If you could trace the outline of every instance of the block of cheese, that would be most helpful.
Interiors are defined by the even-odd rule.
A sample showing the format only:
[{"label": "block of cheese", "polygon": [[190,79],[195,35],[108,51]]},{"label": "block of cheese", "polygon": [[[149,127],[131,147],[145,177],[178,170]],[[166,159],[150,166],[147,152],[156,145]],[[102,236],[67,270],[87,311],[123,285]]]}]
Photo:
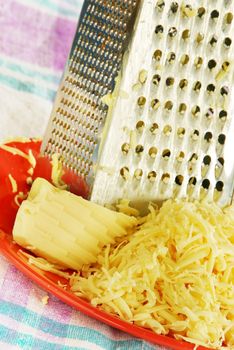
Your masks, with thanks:
[{"label": "block of cheese", "polygon": [[85,264],[94,263],[103,246],[113,242],[116,237],[125,235],[133,227],[137,224],[136,218],[110,210],[86,200],[67,191],[56,188],[44,179],[38,178],[33,184],[27,200],[22,203],[17,215],[13,231],[14,240],[20,245],[32,251],[34,254],[47,259],[62,266],[78,270]]}]

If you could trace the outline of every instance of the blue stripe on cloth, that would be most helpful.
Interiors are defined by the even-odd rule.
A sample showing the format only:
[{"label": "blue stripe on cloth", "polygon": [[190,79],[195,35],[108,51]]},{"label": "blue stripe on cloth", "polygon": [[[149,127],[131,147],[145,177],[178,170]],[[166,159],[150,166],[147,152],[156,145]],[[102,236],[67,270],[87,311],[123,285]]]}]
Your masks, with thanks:
[{"label": "blue stripe on cloth", "polygon": [[55,97],[56,91],[51,89],[41,87],[29,82],[24,82],[16,78],[5,75],[1,73],[0,74],[0,84],[6,85],[19,91],[28,92],[36,95],[51,101],[53,101]]},{"label": "blue stripe on cloth", "polygon": [[[137,339],[123,340],[116,341],[111,339],[105,335],[95,330],[88,328],[67,324],[63,324],[48,318],[29,310],[24,307],[7,302],[1,300],[0,307],[0,313],[26,325],[57,337],[63,338],[85,340],[83,341],[88,341],[97,345],[102,346],[106,349],[110,350],[114,350],[117,346],[122,350],[126,350],[130,348],[130,347],[135,350],[142,350],[142,341]],[[155,347],[147,346],[146,350],[150,350],[155,349]],[[0,326],[0,332],[2,327]]]},{"label": "blue stripe on cloth", "polygon": [[[8,343],[9,344],[16,346],[20,346],[21,349],[26,350],[87,350],[87,348],[77,347],[73,347],[65,346],[61,344],[56,344],[39,339],[34,336],[27,334],[19,333],[4,326],[0,326],[0,338],[2,342],[7,342],[6,347]],[[6,349],[1,349],[4,350]]]},{"label": "blue stripe on cloth", "polygon": [[[52,1],[53,0],[37,0],[37,4],[38,8],[40,6],[46,8],[47,8],[52,11],[56,14],[62,15],[66,17],[74,18],[74,19],[78,20],[78,16],[82,5],[83,1],[79,1],[75,3],[74,4],[76,8],[77,6],[77,11],[71,10],[68,9],[60,5],[60,6]],[[73,5],[73,3],[71,4]]]},{"label": "blue stripe on cloth", "polygon": [[60,80],[61,77],[57,74],[45,73],[39,72],[35,66],[35,69],[31,68],[30,68],[23,62],[17,63],[13,62],[9,62],[7,58],[6,59],[1,57],[0,58],[0,66],[8,69],[14,72],[22,74],[26,76],[27,77],[33,78],[56,84],[57,85],[59,84]]},{"label": "blue stripe on cloth", "polygon": [[68,3],[73,6],[81,6],[83,4],[83,0],[59,0],[67,3]]}]

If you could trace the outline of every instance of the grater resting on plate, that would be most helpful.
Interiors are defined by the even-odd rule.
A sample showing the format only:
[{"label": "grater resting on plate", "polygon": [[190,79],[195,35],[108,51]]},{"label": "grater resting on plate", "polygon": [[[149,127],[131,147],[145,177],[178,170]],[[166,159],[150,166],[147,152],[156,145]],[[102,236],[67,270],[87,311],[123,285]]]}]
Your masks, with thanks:
[{"label": "grater resting on plate", "polygon": [[232,1],[199,0],[195,1],[144,0],[120,1],[87,0],[84,4],[73,46],[57,96],[48,129],[41,150],[48,156],[58,152],[64,164],[85,178],[91,189],[90,199],[100,204],[111,204],[122,198],[127,198],[133,201],[144,200],[160,201],[171,197],[204,198],[217,201],[221,205],[231,203],[234,185],[234,100],[233,76],[234,52],[233,36],[234,32],[233,18],[234,6]]}]

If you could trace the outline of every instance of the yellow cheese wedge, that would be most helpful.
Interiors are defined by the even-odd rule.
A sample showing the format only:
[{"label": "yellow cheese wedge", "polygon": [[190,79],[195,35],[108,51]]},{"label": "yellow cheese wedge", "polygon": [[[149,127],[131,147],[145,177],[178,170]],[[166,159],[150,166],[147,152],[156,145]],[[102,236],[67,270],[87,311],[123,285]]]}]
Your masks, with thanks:
[{"label": "yellow cheese wedge", "polygon": [[56,188],[44,179],[38,178],[34,182],[28,197],[22,204],[17,215],[13,231],[14,240],[20,245],[30,250],[35,254],[42,257],[66,267],[79,270],[83,264],[88,264],[96,262],[98,255],[105,244],[112,243],[116,237],[126,235],[130,229],[137,224],[137,220],[133,217],[120,213],[115,212],[88,201],[69,192]]}]

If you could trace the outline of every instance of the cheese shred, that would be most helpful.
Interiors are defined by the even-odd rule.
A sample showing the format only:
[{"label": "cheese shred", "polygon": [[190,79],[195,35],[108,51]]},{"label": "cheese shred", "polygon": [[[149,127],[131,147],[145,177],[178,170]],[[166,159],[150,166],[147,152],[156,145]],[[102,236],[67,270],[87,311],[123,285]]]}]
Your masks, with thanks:
[{"label": "cheese shred", "polygon": [[14,147],[9,146],[5,145],[0,145],[0,148],[14,155],[21,156],[21,157],[26,159],[29,160],[29,155],[22,151]]},{"label": "cheese shred", "polygon": [[10,173],[8,176],[8,177],[12,187],[12,193],[17,193],[18,189],[18,186],[16,181]]},{"label": "cheese shred", "polygon": [[67,189],[67,185],[63,182],[62,178],[63,174],[63,167],[62,163],[59,159],[59,155],[58,154],[54,154],[52,157],[52,162],[51,160],[52,166],[52,172],[51,176],[53,184],[58,188],[63,189]]},{"label": "cheese shred", "polygon": [[[15,147],[10,146],[3,144],[4,145],[0,145],[0,148],[7,152],[11,153],[11,154],[19,156],[25,159],[30,163],[32,170],[32,172],[36,165],[36,158],[35,158],[31,149],[29,150],[28,154],[20,150]],[[30,174],[32,175],[31,172]]]},{"label": "cheese shred", "polygon": [[159,210],[151,206],[149,215],[143,220],[139,219],[140,223],[136,232],[120,239],[114,244],[108,245],[98,257],[98,263],[86,266],[76,275],[71,277],[70,282],[72,291],[79,296],[89,300],[92,304],[129,322],[152,330],[158,334],[172,335],[178,339],[183,339],[196,345],[202,345],[217,349],[234,349],[234,207],[222,209],[215,204],[209,204],[205,202],[189,202],[181,200],[167,200]]},{"label": "cheese shred", "polygon": [[22,192],[19,192],[16,196],[15,194],[14,201],[15,203],[19,208],[20,206],[22,202],[22,201],[26,199],[28,195]]},{"label": "cheese shred", "polygon": [[57,275],[67,279],[70,278],[70,274],[64,271],[64,267],[62,267],[56,264],[53,264],[49,262],[45,259],[39,257],[35,257],[28,253],[22,250],[20,250],[20,254],[26,258],[28,262],[28,264],[33,266],[43,271],[47,272],[51,272]]}]

